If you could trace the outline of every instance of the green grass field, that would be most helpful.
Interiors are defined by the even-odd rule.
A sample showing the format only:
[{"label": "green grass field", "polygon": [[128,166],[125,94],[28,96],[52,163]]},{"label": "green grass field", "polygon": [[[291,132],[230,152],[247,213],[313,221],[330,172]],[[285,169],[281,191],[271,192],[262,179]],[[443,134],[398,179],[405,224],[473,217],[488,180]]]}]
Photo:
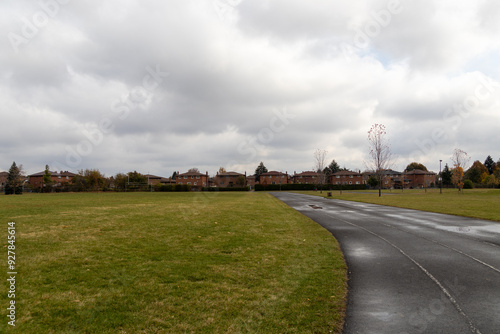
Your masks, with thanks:
[{"label": "green grass field", "polygon": [[[439,189],[414,189],[412,190],[384,190],[380,198],[377,191],[343,191],[341,195],[339,191],[332,191],[332,198],[392,206],[456,215],[498,221],[500,221],[500,189],[465,189],[462,194],[455,189],[444,189],[441,195]],[[301,193],[326,197],[327,191],[320,192],[306,191]]]},{"label": "green grass field", "polygon": [[2,311],[0,332],[29,333],[340,333],[343,323],[346,293],[346,266],[336,241],[326,230],[266,193],[72,193],[11,196],[0,196],[1,236],[4,247],[4,277],[7,277],[7,222],[16,222],[16,328],[7,325],[8,287],[5,278],[0,299]]}]

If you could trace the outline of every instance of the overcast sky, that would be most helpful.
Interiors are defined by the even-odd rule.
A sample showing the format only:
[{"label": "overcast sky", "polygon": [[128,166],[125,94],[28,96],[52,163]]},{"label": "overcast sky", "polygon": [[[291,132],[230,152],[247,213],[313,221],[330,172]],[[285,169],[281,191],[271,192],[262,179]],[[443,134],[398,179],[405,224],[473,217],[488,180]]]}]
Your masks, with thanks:
[{"label": "overcast sky", "polygon": [[133,170],[164,176],[194,167],[214,175],[219,167],[252,174],[261,160],[269,170],[297,172],[313,169],[315,149],[326,149],[328,162],[334,159],[344,168],[364,170],[368,159],[367,133],[373,123],[384,123],[395,160],[394,169],[402,171],[411,161],[421,162],[431,170],[439,171],[439,159],[448,164],[454,148],[465,150],[474,159],[483,162],[489,154],[498,161],[500,137],[500,5],[494,1],[383,1],[209,0],[115,0],[109,1],[43,0],[39,1],[7,0],[0,5],[0,100],[0,170],[8,170],[13,161],[23,165],[27,174],[42,171],[47,163],[52,170],[99,169],[108,176]]}]

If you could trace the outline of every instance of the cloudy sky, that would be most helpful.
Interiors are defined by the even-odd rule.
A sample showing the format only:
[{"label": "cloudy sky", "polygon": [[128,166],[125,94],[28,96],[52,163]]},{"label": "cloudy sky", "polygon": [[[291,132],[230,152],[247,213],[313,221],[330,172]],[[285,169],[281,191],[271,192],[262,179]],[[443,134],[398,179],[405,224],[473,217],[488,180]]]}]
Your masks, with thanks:
[{"label": "cloudy sky", "polygon": [[350,1],[242,0],[111,0],[107,1],[47,0],[36,1],[6,0],[0,6],[0,95],[1,101],[0,170],[8,170],[13,160],[23,165],[27,174],[42,171],[47,163],[54,170],[99,169],[108,176],[133,170],[164,176],[193,167],[214,174],[219,166],[251,174],[261,160],[271,170],[298,172],[313,168],[315,149],[327,150],[327,157],[350,169],[363,170],[368,159],[367,133],[372,124],[385,124],[392,151],[396,157],[394,169],[401,170],[412,161],[424,163],[430,170],[439,171],[439,159],[448,162],[455,147],[467,151],[473,160],[484,161],[488,154],[498,161],[500,136],[500,6],[494,1]]}]

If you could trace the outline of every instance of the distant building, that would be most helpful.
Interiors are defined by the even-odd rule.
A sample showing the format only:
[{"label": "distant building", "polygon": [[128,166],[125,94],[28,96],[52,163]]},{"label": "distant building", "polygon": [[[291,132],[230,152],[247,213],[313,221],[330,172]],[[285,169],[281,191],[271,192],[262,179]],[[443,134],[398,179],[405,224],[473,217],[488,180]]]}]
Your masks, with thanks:
[{"label": "distant building", "polygon": [[203,174],[199,172],[188,172],[181,174],[177,173],[176,180],[176,184],[185,185],[190,185],[192,190],[201,190],[201,188],[210,186],[209,185],[209,181],[208,172],[205,173],[207,174]]},{"label": "distant building", "polygon": [[8,173],[9,172],[0,172],[0,191],[3,191],[5,187],[7,179]]},{"label": "distant building", "polygon": [[238,173],[229,171],[231,172],[227,172],[221,173],[217,172],[217,174],[214,178],[214,186],[217,187],[222,188],[245,187],[246,185],[246,179],[247,181],[246,172],[245,173],[245,174]]},{"label": "distant building", "polygon": [[[65,184],[70,183],[73,178],[77,175],[71,172],[65,171],[55,172],[57,171],[49,171],[51,175],[52,186],[61,186]],[[32,188],[36,189],[44,187],[43,177],[46,171],[43,171],[38,173],[32,174],[28,176],[28,181]]]},{"label": "distant building", "polygon": [[292,177],[292,182],[296,184],[317,184],[319,179],[319,173],[312,171],[304,171],[298,174],[295,171]]},{"label": "distant building", "polygon": [[256,183],[256,176],[254,175],[250,175],[246,177],[246,185],[251,188],[249,189],[254,189],[256,184],[259,184],[258,181]]},{"label": "distant building", "polygon": [[283,184],[287,184],[288,182],[288,175],[289,174],[276,171],[272,171],[261,174],[259,177],[259,183],[260,185]]},{"label": "distant building", "polygon": [[436,182],[436,173],[422,170],[418,169],[416,169],[409,172],[404,173],[405,179],[407,179],[411,188],[427,188],[429,187]]},{"label": "distant building", "polygon": [[143,175],[148,178],[147,179],[148,185],[154,186],[161,183],[164,178],[160,176],[150,175],[152,174],[145,174],[147,175]]},{"label": "distant building", "polygon": [[329,183],[335,185],[357,185],[364,184],[365,182],[363,178],[363,174],[361,172],[345,171],[339,171],[329,176]]}]

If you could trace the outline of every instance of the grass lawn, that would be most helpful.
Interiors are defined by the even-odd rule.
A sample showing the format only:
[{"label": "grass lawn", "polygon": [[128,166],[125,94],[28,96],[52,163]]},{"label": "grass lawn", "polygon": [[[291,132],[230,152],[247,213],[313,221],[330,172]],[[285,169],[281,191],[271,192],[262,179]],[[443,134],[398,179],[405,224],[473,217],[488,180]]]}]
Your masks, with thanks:
[{"label": "grass lawn", "polygon": [[[412,190],[384,190],[381,197],[378,196],[378,191],[343,191],[341,195],[339,191],[332,191],[332,198],[378,204],[434,212],[464,216],[489,220],[500,221],[500,189],[465,189],[461,195],[456,189],[444,189],[441,195],[439,189],[414,189]],[[323,190],[323,193],[310,191],[299,192],[301,193],[327,197],[327,192]]]},{"label": "grass lawn", "polygon": [[337,242],[326,230],[266,193],[72,193],[66,194],[25,194],[21,196],[0,196],[1,235],[5,261],[3,278],[7,277],[7,222],[16,222],[16,328],[7,325],[8,287],[5,278],[0,300],[3,315],[0,324],[0,333],[295,333],[340,333],[344,318],[346,291],[346,267]]}]

